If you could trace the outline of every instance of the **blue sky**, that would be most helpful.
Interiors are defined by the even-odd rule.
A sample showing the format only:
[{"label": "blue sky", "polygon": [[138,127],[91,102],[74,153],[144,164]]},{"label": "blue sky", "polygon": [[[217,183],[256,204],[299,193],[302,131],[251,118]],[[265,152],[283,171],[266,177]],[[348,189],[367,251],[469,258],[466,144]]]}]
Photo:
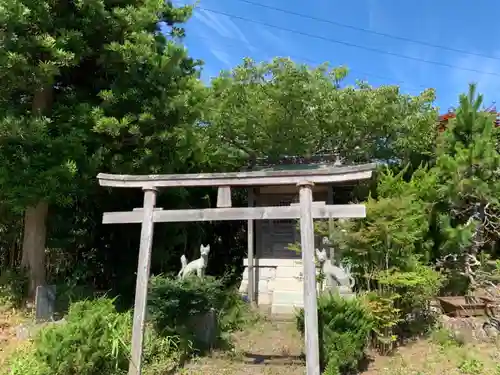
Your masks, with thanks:
[{"label": "blue sky", "polygon": [[[201,0],[192,18],[186,26],[187,35],[185,42],[191,56],[204,60],[203,79],[207,82],[222,69],[228,69],[240,63],[244,57],[250,57],[258,61],[267,60],[275,56],[290,56],[296,61],[313,65],[327,61],[334,66],[345,65],[350,68],[349,83],[361,78],[374,86],[386,84],[399,84],[403,92],[415,94],[427,86],[437,89],[437,104],[443,112],[457,103],[458,94],[466,91],[468,82],[477,82],[480,92],[484,94],[486,106],[500,99],[500,33],[497,20],[500,13],[500,0],[356,0],[346,1],[324,0],[249,0],[254,2],[351,26],[469,52],[460,53],[387,37],[301,17],[253,5],[241,0]],[[225,15],[221,13],[244,18],[354,45],[389,52],[384,54],[257,24]],[[392,53],[464,68],[465,70],[397,57]],[[483,74],[478,72],[490,72],[494,75]]]}]

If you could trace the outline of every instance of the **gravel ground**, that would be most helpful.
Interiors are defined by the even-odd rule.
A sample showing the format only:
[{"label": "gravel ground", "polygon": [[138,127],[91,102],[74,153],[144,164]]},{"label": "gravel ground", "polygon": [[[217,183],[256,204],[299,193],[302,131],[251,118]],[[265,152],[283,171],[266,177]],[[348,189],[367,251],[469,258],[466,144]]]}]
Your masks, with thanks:
[{"label": "gravel ground", "polygon": [[[211,357],[199,358],[186,365],[178,374],[201,375],[252,375],[256,374],[273,375],[305,375],[305,364],[302,354],[302,340],[293,323],[287,322],[276,322],[262,321],[244,332],[236,334],[234,338],[234,349],[223,352],[214,352]],[[372,352],[366,369],[359,375],[500,375],[500,342],[484,342],[472,341],[458,345],[437,341],[431,338],[424,338],[399,348],[395,353],[389,356],[382,356]]]},{"label": "gravel ground", "polygon": [[255,325],[246,331],[235,334],[234,339],[234,349],[224,352],[215,352],[209,357],[195,359],[178,373],[185,375],[248,375],[258,374],[273,375],[283,374],[290,375],[303,375],[305,371],[305,364],[302,354],[302,340],[293,323],[289,322],[275,322],[263,321]]}]

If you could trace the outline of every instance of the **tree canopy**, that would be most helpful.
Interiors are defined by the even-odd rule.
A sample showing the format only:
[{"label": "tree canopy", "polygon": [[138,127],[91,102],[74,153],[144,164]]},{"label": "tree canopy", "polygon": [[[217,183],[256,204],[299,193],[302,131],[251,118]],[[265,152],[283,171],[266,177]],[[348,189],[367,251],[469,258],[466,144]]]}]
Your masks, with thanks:
[{"label": "tree canopy", "polygon": [[178,25],[191,15],[192,7],[175,7],[169,2],[150,0],[111,2],[102,0],[69,2],[7,0],[1,5],[0,74],[2,82],[0,93],[0,145],[0,180],[1,186],[0,201],[18,210],[26,210],[25,233],[36,233],[30,238],[25,234],[23,263],[31,269],[38,268],[38,278],[42,281],[43,255],[45,244],[45,223],[48,204],[71,204],[83,198],[95,184],[95,176],[99,171],[118,172],[170,172],[189,169],[185,165],[199,162],[204,156],[197,146],[193,123],[199,116],[198,109],[204,90],[198,78],[198,62],[188,57],[185,48],[175,39],[184,33]]},{"label": "tree canopy", "polygon": [[[199,78],[203,63],[189,56],[183,44],[184,22],[192,15],[192,6],[175,7],[171,1],[131,0],[120,2],[101,0],[64,3],[49,1],[5,0],[0,9],[0,153],[0,191],[2,263],[27,265],[36,284],[44,280],[44,269],[66,278],[84,265],[86,278],[100,274],[100,286],[121,282],[124,271],[133,275],[137,250],[137,229],[118,234],[115,229],[100,225],[102,212],[140,206],[140,196],[125,191],[112,195],[97,186],[96,173],[175,173],[213,171],[236,171],[265,157],[273,161],[285,156],[337,155],[346,164],[379,161],[387,165],[378,174],[375,187],[353,192],[348,199],[367,202],[367,220],[346,223],[348,236],[337,233],[337,245],[363,266],[364,272],[389,266],[412,272],[423,262],[431,261],[451,252],[474,254],[488,248],[492,254],[496,248],[498,220],[498,136],[489,112],[481,110],[482,98],[472,89],[460,98],[456,115],[443,133],[438,133],[435,93],[431,88],[415,96],[402,93],[398,86],[373,87],[366,83],[344,84],[349,72],[346,67],[308,66],[283,57],[258,63],[250,59],[214,78],[208,86]],[[244,251],[244,227],[239,223],[223,223],[211,226],[197,224],[168,226],[155,240],[154,270],[162,271],[176,269],[178,255],[208,236],[214,242],[214,256],[224,260],[214,265],[221,274],[240,262]],[[171,189],[158,197],[168,207],[211,207],[215,197],[213,189]],[[66,265],[51,266],[56,259],[65,259]],[[21,222],[25,225],[23,241],[19,233]]]},{"label": "tree canopy", "polygon": [[454,267],[458,267],[461,277],[473,276],[470,272],[471,263],[475,263],[479,254],[495,255],[498,244],[498,223],[500,186],[498,182],[498,174],[500,170],[498,146],[498,129],[495,125],[495,115],[482,109],[482,96],[476,94],[475,85],[471,85],[468,93],[460,95],[456,118],[450,121],[446,130],[436,139],[435,156],[431,163],[421,166],[408,176],[407,169],[395,174],[389,167],[380,172],[375,195],[367,200],[367,220],[343,223],[334,234],[341,249],[354,264],[361,265],[363,274],[383,269],[414,270],[419,261],[440,263],[442,258],[455,259]]},{"label": "tree canopy", "polygon": [[282,58],[277,58],[270,62],[257,63],[248,59],[230,71],[224,72],[212,82],[204,121],[210,125],[212,139],[219,139],[224,145],[225,150],[232,159],[250,159],[265,156],[275,159],[285,155],[306,155],[336,153],[347,162],[370,162],[374,160],[395,161],[403,164],[409,161],[416,163],[431,158],[437,131],[435,124],[437,113],[432,104],[434,97],[434,90],[425,90],[417,97],[401,94],[397,86],[384,86],[375,88],[361,82],[358,87],[342,86],[342,82],[348,73],[346,68],[329,68],[327,64],[313,68]]},{"label": "tree canopy", "polygon": [[[1,186],[13,186],[2,190],[3,200],[10,199],[23,208],[42,199],[64,201],[77,190],[82,179],[93,178],[97,170],[144,171],[166,171],[196,154],[196,143],[191,141],[189,128],[198,116],[197,108],[203,89],[198,79],[197,62],[187,56],[185,49],[173,39],[182,31],[177,27],[169,27],[185,21],[191,15],[192,7],[175,8],[171,2],[135,1],[112,3],[105,1],[81,1],[65,4],[48,1],[11,1],[4,2],[1,15],[2,33],[0,61],[2,123],[2,164],[0,175]],[[160,33],[162,23],[168,34]],[[173,158],[180,161],[165,162]]]}]

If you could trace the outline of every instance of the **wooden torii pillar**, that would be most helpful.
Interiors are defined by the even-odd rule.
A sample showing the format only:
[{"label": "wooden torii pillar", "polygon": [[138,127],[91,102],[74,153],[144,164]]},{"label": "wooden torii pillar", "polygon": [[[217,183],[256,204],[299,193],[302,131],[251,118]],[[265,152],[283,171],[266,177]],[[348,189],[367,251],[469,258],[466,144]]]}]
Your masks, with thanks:
[{"label": "wooden torii pillar", "polygon": [[[140,375],[142,371],[142,358],[144,331],[154,223],[161,222],[179,222],[241,220],[267,220],[300,219],[301,243],[304,275],[305,342],[307,375],[320,375],[319,358],[318,325],[316,290],[316,273],[314,259],[314,236],[313,219],[342,218],[361,218],[366,216],[364,205],[313,205],[312,188],[313,184],[352,181],[370,178],[376,164],[368,164],[358,166],[325,168],[313,170],[200,174],[168,175],[123,175],[101,174],[97,176],[101,187],[141,188],[144,192],[144,203],[142,208],[121,212],[107,212],[103,214],[103,224],[141,223],[141,230],[132,333],[131,356],[128,375]],[[231,187],[251,187],[265,185],[298,185],[300,201],[298,206],[265,207],[231,207]],[[218,208],[204,209],[165,210],[155,207],[158,188],[175,187],[202,187],[218,187]]]}]

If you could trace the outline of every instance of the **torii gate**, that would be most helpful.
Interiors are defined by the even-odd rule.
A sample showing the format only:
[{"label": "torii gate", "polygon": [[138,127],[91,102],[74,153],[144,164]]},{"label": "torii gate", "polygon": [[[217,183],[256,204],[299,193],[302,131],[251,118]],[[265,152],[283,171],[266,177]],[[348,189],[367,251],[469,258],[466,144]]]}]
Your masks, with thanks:
[{"label": "torii gate", "polygon": [[[228,173],[150,175],[117,175],[100,173],[97,177],[102,187],[141,188],[144,192],[144,203],[142,208],[121,212],[107,212],[103,214],[103,224],[141,223],[141,231],[132,334],[131,354],[128,375],[141,375],[144,331],[154,222],[184,222],[234,220],[248,220],[250,226],[254,220],[267,220],[300,219],[301,244],[304,276],[305,342],[307,375],[320,375],[317,304],[316,291],[316,274],[314,258],[314,236],[313,219],[342,218],[361,218],[366,216],[365,205],[339,205],[313,204],[312,188],[314,184],[323,184],[370,179],[376,164],[367,164],[358,166],[321,168],[313,170],[267,171]],[[231,207],[231,187],[249,187],[263,185],[297,185],[299,189],[299,205],[275,207]],[[164,210],[155,206],[158,188],[175,187],[202,187],[218,187],[217,208],[203,209]],[[249,268],[249,275],[253,274],[252,264]]]}]

